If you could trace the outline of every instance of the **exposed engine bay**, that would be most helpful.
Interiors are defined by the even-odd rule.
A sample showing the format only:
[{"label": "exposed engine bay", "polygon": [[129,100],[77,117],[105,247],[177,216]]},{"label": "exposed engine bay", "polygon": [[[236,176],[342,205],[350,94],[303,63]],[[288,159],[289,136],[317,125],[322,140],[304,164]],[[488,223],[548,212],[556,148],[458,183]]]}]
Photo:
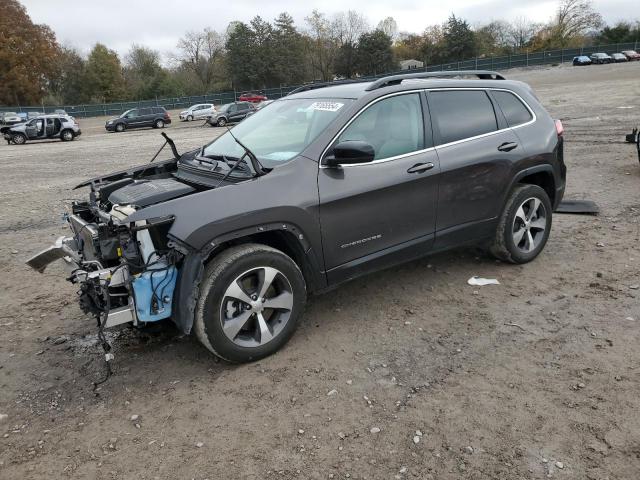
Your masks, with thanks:
[{"label": "exposed engine bay", "polygon": [[178,155],[170,139],[165,136],[174,153],[174,159],[150,164],[92,179],[78,186],[90,188],[89,199],[85,201],[74,201],[66,218],[72,232],[71,236],[59,238],[55,245],[36,255],[26,263],[42,273],[48,264],[58,259],[64,259],[71,271],[68,280],[77,285],[80,305],[83,311],[96,317],[104,346],[102,329],[130,322],[136,326],[169,318],[172,314],[176,285],[182,260],[187,252],[184,247],[180,247],[169,237],[169,230],[174,220],[173,216],[130,222],[128,216],[146,207],[213,188],[234,184],[254,178],[252,172],[241,160],[218,160],[199,156],[200,150]]}]

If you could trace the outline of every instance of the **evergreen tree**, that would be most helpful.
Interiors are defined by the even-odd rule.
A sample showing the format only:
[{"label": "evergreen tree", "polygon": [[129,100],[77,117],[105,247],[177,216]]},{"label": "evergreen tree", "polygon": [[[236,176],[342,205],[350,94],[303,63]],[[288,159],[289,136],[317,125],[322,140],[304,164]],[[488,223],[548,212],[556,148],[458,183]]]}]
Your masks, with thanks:
[{"label": "evergreen tree", "polygon": [[457,18],[453,13],[445,24],[444,33],[444,41],[445,51],[449,61],[460,61],[471,58],[475,55],[475,42],[474,33],[465,20]]},{"label": "evergreen tree", "polygon": [[369,33],[365,33],[360,36],[357,49],[357,60],[358,72],[362,75],[373,75],[380,74],[391,71],[397,68],[393,55],[391,38],[381,30],[376,30]]}]

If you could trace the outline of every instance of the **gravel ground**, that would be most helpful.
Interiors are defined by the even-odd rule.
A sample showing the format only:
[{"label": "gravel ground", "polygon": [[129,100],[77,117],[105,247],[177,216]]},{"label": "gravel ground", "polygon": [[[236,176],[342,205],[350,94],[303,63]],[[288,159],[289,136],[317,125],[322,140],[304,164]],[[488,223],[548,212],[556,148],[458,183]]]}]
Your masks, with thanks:
[{"label": "gravel ground", "polygon": [[[73,286],[63,280],[63,269],[55,264],[43,276],[28,270],[23,261],[66,231],[60,216],[68,200],[86,194],[70,189],[84,178],[151,159],[162,140],[155,129],[107,135],[101,119],[82,120],[83,136],[77,141],[0,145],[0,269],[0,478],[161,479],[522,479],[555,478],[605,480],[637,478],[640,467],[640,289],[640,168],[633,147],[623,143],[624,135],[640,122],[640,62],[625,65],[546,68],[510,72],[509,76],[529,82],[552,114],[563,120],[566,129],[567,197],[595,199],[603,211],[599,217],[557,215],[546,251],[532,264],[517,267],[496,262],[479,251],[466,249],[442,254],[353,281],[330,293],[310,299],[301,329],[281,352],[258,363],[236,366],[218,362],[192,338],[182,336],[168,324],[147,332],[124,328],[109,334],[115,350],[114,375],[95,392],[91,385],[105,373],[93,321],[79,312]],[[220,129],[199,128],[199,123],[173,124],[167,131],[182,151],[210,140]],[[474,275],[500,279],[500,286],[470,287],[465,281]]]}]

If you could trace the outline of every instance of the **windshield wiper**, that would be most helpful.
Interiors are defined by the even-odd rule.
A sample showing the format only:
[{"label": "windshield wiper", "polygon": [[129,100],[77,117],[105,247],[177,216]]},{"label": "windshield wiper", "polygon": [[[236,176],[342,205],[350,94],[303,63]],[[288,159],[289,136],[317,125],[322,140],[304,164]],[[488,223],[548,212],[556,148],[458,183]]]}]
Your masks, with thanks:
[{"label": "windshield wiper", "polygon": [[[267,173],[253,152],[247,147],[238,139],[233,134],[227,125],[227,130],[228,132],[238,145],[242,147],[251,161],[252,166],[257,176],[261,176]],[[245,158],[244,154],[239,161],[235,163],[237,165]]]}]

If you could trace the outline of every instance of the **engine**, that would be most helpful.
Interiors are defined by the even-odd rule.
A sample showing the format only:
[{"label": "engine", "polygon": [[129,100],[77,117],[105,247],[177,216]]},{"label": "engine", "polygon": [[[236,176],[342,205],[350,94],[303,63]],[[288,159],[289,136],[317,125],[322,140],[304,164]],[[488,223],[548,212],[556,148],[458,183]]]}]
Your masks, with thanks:
[{"label": "engine", "polygon": [[74,237],[65,239],[65,246],[76,255],[73,260],[77,267],[72,272],[70,280],[79,285],[80,305],[84,311],[103,318],[104,328],[124,323],[142,324],[171,317],[173,297],[181,254],[169,246],[167,234],[173,219],[169,218],[150,222],[144,221],[133,224],[126,222],[126,218],[140,208],[191,193],[196,190],[189,185],[170,178],[136,180],[126,178],[117,181],[93,185],[89,202],[74,202],[68,220]]}]

